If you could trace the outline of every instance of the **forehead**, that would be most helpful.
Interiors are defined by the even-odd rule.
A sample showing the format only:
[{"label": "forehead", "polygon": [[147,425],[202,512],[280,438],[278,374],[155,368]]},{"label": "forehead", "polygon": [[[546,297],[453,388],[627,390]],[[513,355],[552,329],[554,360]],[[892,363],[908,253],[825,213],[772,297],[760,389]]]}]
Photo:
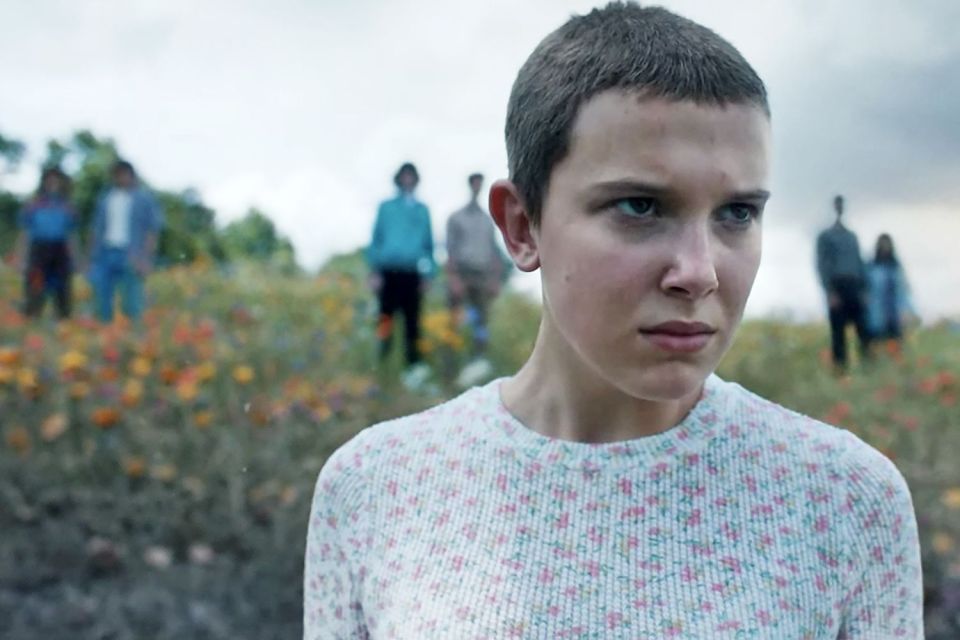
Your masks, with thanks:
[{"label": "forehead", "polygon": [[634,93],[612,90],[597,95],[583,105],[574,123],[568,154],[555,168],[577,182],[634,179],[679,189],[715,187],[719,189],[743,191],[767,188],[770,148],[770,124],[766,115],[759,107],[744,104],[720,106],[657,98],[644,98]]}]

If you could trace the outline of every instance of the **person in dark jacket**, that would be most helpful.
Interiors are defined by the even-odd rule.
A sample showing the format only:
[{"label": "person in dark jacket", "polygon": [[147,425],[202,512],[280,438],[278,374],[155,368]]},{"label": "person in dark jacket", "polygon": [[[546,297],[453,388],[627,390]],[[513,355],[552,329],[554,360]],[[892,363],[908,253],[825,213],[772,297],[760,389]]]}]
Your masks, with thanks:
[{"label": "person in dark jacket", "polygon": [[866,284],[865,267],[861,257],[857,236],[841,222],[844,211],[844,197],[838,194],[834,199],[836,223],[819,234],[816,245],[818,274],[827,299],[829,320],[831,329],[833,361],[838,368],[844,369],[847,364],[845,329],[851,323],[856,327],[862,356],[867,357],[869,353],[869,334],[866,324],[865,304]]}]

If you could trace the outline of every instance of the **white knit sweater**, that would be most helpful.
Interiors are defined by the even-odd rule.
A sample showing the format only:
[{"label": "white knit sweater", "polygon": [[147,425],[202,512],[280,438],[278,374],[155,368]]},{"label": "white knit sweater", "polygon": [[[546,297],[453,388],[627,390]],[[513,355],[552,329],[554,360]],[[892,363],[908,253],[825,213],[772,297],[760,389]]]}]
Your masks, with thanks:
[{"label": "white knit sweater", "polygon": [[358,638],[445,639],[554,638],[922,638],[922,587],[917,529],[909,489],[893,463],[852,434],[791,412],[711,375],[703,397],[680,425],[658,435],[614,443],[590,444],[549,438],[529,429],[509,414],[499,398],[500,379],[426,412],[367,428],[335,452],[320,472],[310,518],[305,571],[305,637],[311,639]]}]

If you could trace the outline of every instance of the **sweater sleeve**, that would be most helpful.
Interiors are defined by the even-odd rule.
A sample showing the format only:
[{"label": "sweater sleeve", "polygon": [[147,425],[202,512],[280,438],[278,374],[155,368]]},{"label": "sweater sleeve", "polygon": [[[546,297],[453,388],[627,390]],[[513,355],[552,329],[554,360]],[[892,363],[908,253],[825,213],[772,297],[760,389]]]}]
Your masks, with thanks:
[{"label": "sweater sleeve", "polygon": [[360,475],[361,459],[354,440],[337,450],[327,461],[319,474],[313,499],[308,527],[304,575],[304,640],[364,639],[369,637],[363,611],[361,593],[361,571],[358,567],[357,556],[362,553],[366,538],[363,518],[367,505]]},{"label": "sweater sleeve", "polygon": [[851,488],[848,497],[852,554],[855,564],[843,603],[840,639],[906,638],[923,639],[923,592],[921,560],[916,519],[909,489],[903,477],[892,462],[876,450],[862,445],[847,458],[853,462],[846,469]]}]

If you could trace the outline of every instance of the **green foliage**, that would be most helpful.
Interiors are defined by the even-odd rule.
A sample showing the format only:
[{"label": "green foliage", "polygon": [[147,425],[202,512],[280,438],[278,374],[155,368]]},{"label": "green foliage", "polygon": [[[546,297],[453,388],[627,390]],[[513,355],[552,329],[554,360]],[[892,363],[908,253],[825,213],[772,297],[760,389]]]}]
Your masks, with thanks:
[{"label": "green foliage", "polygon": [[[298,271],[294,249],[289,240],[278,235],[272,221],[263,213],[254,209],[241,221],[231,224],[222,232],[217,228],[215,211],[202,203],[194,190],[188,189],[182,192],[153,190],[164,213],[165,223],[158,242],[158,262],[162,267],[204,259],[219,263],[231,260],[250,260],[269,264],[282,273],[291,274]],[[111,183],[111,167],[121,156],[113,139],[99,137],[89,130],[79,130],[66,140],[51,139],[47,143],[43,166],[78,167],[71,175],[71,199],[78,213],[81,242],[88,246],[90,229],[98,200]],[[13,195],[0,190],[0,255],[6,255],[12,247],[16,232],[16,214],[22,203]],[[5,159],[9,168],[14,168],[24,152],[23,143],[0,135],[0,158]]]},{"label": "green foliage", "polygon": [[0,157],[5,161],[6,167],[6,171],[13,171],[18,165],[25,151],[25,146],[21,141],[9,138],[0,133]]},{"label": "green foliage", "polygon": [[18,215],[21,205],[20,200],[14,195],[8,192],[0,191],[0,256],[7,255],[12,249],[18,233]]},{"label": "green foliage", "polygon": [[257,262],[270,264],[285,273],[292,273],[297,270],[293,246],[288,239],[279,235],[272,221],[258,209],[252,207],[243,218],[227,225],[222,232],[223,244],[228,257],[236,259],[248,259]]}]

